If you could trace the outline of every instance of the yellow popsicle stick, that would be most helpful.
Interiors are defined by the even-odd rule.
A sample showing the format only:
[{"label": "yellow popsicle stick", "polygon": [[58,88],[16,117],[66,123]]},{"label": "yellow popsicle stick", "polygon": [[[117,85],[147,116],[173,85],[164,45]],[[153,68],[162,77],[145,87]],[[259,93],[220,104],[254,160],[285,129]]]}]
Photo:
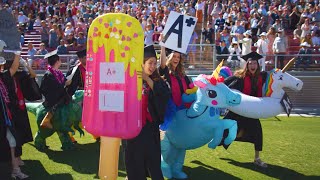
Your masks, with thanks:
[{"label": "yellow popsicle stick", "polygon": [[119,138],[105,137],[101,137],[100,152],[99,171],[99,176],[101,180],[117,180],[118,174],[119,151],[121,139]]}]

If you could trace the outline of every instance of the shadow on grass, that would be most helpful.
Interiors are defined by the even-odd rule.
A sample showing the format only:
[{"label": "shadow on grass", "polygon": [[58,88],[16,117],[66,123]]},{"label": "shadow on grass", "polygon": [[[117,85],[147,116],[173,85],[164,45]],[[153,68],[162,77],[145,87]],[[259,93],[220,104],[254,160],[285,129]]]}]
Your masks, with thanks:
[{"label": "shadow on grass", "polygon": [[67,180],[71,180],[73,179],[71,175],[69,174],[49,174],[45,169],[39,160],[26,160],[24,161],[26,165],[26,166],[21,167],[22,171],[23,172],[28,175],[29,175],[29,178],[27,179],[37,180],[46,179]]},{"label": "shadow on grass", "polygon": [[[49,149],[43,151],[41,152],[46,153],[49,158],[50,159],[55,162],[70,165],[73,169],[75,171],[84,174],[96,174],[94,178],[99,178],[98,175],[99,167],[100,147],[100,143],[91,143],[87,144],[76,144],[74,150],[57,151]],[[121,147],[120,146],[119,159],[119,168],[117,168],[121,171],[125,171],[124,157],[124,153]],[[127,176],[126,175],[125,173],[120,172],[119,171],[118,176],[123,177]]]},{"label": "shadow on grass", "polygon": [[195,160],[195,161],[190,162],[199,165],[198,167],[193,168],[184,166],[184,170],[187,174],[189,177],[187,178],[191,180],[198,179],[220,179],[232,179],[236,180],[240,179],[230,174],[224,172],[211,166],[205,164],[200,161]]},{"label": "shadow on grass", "polygon": [[99,158],[100,147],[99,143],[91,143],[87,144],[76,144],[74,150],[57,151],[49,149],[42,151],[47,154],[49,158],[55,162],[66,164],[70,165],[73,169],[74,171],[85,174],[98,174]]},{"label": "shadow on grass", "polygon": [[320,179],[320,176],[307,176],[305,175],[288,168],[270,164],[268,164],[268,168],[262,168],[255,165],[251,162],[239,162],[232,159],[226,158],[221,158],[219,159],[228,161],[228,163],[236,166],[248,169],[258,172],[259,172],[268,176],[271,177],[278,179]]}]

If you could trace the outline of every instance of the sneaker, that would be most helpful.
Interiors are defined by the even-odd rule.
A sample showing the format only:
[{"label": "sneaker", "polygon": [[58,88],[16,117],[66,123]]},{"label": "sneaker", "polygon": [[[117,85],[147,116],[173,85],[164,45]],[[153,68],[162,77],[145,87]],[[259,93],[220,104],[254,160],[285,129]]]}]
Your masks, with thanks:
[{"label": "sneaker", "polygon": [[259,158],[256,158],[253,163],[254,164],[258,166],[263,168],[267,168],[269,166]]}]

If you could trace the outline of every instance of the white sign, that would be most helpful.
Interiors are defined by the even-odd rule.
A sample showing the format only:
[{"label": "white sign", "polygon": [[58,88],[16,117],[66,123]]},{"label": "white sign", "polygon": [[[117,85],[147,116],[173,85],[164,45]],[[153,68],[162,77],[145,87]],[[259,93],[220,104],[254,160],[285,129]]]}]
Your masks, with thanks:
[{"label": "white sign", "polygon": [[182,53],[186,53],[187,49],[189,43],[195,27],[196,26],[197,18],[190,16],[185,15],[172,11],[170,13],[164,29],[163,32],[164,36],[162,42],[161,40],[160,45],[171,49]]},{"label": "white sign", "polygon": [[78,65],[74,67],[71,74],[65,78],[68,80],[71,80],[73,77],[75,73],[78,68]]},{"label": "white sign", "polygon": [[101,62],[100,65],[100,83],[115,83],[124,84],[125,82],[125,76],[124,63],[122,62],[111,62],[113,63],[107,62]]},{"label": "white sign", "polygon": [[124,112],[124,91],[105,90],[100,90],[99,93],[99,110],[102,111],[107,111],[120,112]]}]

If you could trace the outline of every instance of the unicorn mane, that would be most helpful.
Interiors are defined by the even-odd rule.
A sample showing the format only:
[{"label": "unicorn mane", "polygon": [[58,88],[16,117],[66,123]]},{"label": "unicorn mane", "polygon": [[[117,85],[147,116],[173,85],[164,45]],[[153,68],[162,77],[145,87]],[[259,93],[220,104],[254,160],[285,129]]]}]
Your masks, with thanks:
[{"label": "unicorn mane", "polygon": [[274,81],[273,78],[273,73],[276,72],[280,71],[280,69],[274,69],[272,70],[271,70],[267,77],[264,88],[265,95],[266,97],[270,97],[273,92],[272,85]]}]

